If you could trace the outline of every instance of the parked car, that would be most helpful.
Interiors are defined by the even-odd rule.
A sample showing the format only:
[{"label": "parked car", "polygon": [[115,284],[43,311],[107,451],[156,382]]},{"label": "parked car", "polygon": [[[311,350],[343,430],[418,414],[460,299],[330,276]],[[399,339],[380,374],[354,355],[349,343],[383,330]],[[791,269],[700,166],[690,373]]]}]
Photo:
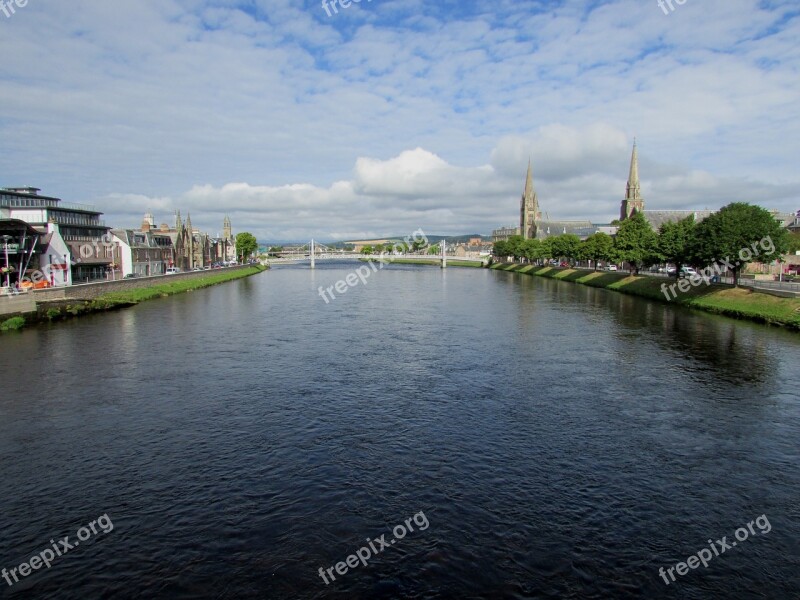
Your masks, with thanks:
[{"label": "parked car", "polygon": [[691,267],[681,267],[681,271],[680,272],[679,277],[683,278],[692,276],[697,275],[697,273],[695,269]]},{"label": "parked car", "polygon": [[175,274],[176,274],[180,273],[180,269],[176,267],[170,267],[166,269],[166,275]]},{"label": "parked car", "polygon": [[135,278],[139,276],[138,275],[137,273],[129,273],[124,276],[124,280],[125,279]]},{"label": "parked car", "polygon": [[606,268],[607,271],[617,271],[618,269],[616,265],[607,265]]}]

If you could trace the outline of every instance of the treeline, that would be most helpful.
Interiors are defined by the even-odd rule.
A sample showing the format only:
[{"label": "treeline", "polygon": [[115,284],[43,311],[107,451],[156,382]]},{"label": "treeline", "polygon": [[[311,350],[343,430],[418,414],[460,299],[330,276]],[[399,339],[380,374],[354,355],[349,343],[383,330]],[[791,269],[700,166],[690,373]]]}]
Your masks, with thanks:
[{"label": "treeline", "polygon": [[766,209],[746,203],[732,203],[697,224],[693,215],[679,221],[665,223],[656,232],[640,212],[621,222],[615,237],[599,232],[582,241],[575,234],[565,234],[541,240],[513,236],[506,241],[495,242],[493,253],[498,258],[510,257],[535,263],[553,259],[573,264],[577,261],[592,261],[596,269],[598,262],[628,263],[635,274],[643,267],[669,263],[675,265],[677,278],[682,266],[692,266],[698,269],[715,263],[723,265],[732,272],[736,281],[741,270],[746,264],[755,260],[765,263],[781,259],[786,252],[800,249],[800,234],[790,235]]}]

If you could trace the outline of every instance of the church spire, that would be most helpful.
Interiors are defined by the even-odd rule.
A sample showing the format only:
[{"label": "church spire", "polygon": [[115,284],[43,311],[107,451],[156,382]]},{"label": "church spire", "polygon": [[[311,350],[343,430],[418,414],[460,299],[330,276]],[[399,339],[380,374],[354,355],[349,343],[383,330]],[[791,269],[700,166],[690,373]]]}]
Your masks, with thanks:
[{"label": "church spire", "polygon": [[635,212],[640,212],[644,210],[644,200],[641,194],[641,190],[639,177],[638,156],[636,140],[634,139],[633,148],[631,158],[629,175],[626,187],[626,195],[622,203],[620,215],[621,220],[628,218]]},{"label": "church spire", "polygon": [[538,210],[538,199],[533,184],[532,168],[530,158],[529,160],[524,191],[521,199],[520,222],[520,233],[524,239],[536,238],[536,221],[539,217]]}]

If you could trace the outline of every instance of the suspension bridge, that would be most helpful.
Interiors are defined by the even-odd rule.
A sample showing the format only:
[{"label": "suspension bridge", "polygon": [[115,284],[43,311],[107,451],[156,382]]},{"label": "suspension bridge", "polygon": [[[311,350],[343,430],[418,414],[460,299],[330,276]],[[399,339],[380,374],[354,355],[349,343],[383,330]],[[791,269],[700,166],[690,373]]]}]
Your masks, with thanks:
[{"label": "suspension bridge", "polygon": [[272,264],[278,264],[310,262],[311,269],[315,268],[316,260],[341,260],[345,259],[356,260],[364,259],[369,260],[381,260],[389,262],[399,259],[405,261],[418,261],[424,263],[429,263],[433,260],[437,261],[442,268],[446,268],[448,263],[484,261],[486,259],[479,259],[464,257],[458,257],[447,254],[447,244],[443,241],[439,243],[440,251],[436,254],[394,254],[390,253],[376,254],[366,254],[329,247],[312,239],[309,243],[296,250],[277,252],[276,256],[268,258],[267,263]]}]

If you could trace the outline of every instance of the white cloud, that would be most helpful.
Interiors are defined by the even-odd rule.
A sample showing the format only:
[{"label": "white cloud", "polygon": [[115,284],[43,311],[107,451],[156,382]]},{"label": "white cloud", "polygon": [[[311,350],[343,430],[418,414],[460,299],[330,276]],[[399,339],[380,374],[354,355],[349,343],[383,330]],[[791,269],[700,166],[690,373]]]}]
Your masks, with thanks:
[{"label": "white cloud", "polygon": [[792,12],[794,3],[750,0],[691,0],[667,17],[655,3],[614,0],[592,6],[573,0],[550,5],[498,0],[491,3],[442,3],[431,0],[363,2],[328,18],[319,3],[296,0],[117,0],[112,4],[75,0],[68,3],[31,2],[11,19],[0,18],[0,53],[8,59],[0,63],[0,185],[34,185],[72,202],[94,202],[114,225],[134,226],[148,208],[168,219],[176,208],[192,211],[193,222],[213,230],[229,212],[236,226],[275,239],[395,234],[422,226],[433,233],[482,232],[515,222],[527,159],[532,157],[540,202],[551,216],[607,221],[615,216],[624,187],[632,137],[639,138],[644,193],[650,207],[704,208],[742,199],[792,212],[800,207],[800,179],[794,167],[800,150],[799,20]]}]

